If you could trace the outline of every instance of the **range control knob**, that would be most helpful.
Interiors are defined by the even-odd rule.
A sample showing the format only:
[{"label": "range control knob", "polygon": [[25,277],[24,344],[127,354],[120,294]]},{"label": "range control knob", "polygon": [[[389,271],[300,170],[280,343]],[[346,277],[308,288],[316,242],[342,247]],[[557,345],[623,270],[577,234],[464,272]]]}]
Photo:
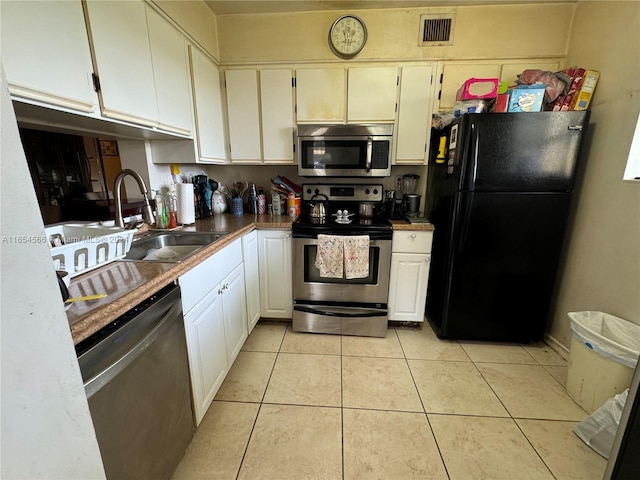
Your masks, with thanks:
[{"label": "range control knob", "polygon": [[375,187],[373,191],[374,195],[377,195],[378,193],[377,187],[376,189]]},{"label": "range control knob", "polygon": [[365,194],[368,195],[370,194],[370,190],[368,188],[365,190]]}]

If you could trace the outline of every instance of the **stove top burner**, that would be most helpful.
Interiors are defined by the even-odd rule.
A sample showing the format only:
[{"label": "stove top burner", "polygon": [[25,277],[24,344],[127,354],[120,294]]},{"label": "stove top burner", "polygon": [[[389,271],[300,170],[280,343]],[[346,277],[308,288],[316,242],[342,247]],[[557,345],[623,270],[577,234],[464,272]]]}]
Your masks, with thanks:
[{"label": "stove top burner", "polygon": [[[379,216],[367,217],[358,215],[359,203],[372,203],[377,207],[382,206],[383,185],[374,184],[303,184],[302,207],[303,214],[293,225],[293,237],[314,237],[318,234],[351,235],[368,235],[372,238],[384,239],[392,237],[392,227],[387,219]],[[316,200],[326,200],[326,217],[313,217],[309,215],[310,207]]]}]

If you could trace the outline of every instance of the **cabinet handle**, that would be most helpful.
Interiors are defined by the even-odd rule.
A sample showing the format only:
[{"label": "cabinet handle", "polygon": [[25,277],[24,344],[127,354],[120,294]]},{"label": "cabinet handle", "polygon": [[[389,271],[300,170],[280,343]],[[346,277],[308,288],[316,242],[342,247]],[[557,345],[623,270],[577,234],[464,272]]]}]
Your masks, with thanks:
[{"label": "cabinet handle", "polygon": [[416,234],[412,234],[411,237],[412,238],[416,238]]},{"label": "cabinet handle", "polygon": [[219,289],[218,292],[219,296],[220,295],[224,293],[223,289]]},{"label": "cabinet handle", "polygon": [[229,284],[225,284],[224,288],[226,291],[229,287]]}]

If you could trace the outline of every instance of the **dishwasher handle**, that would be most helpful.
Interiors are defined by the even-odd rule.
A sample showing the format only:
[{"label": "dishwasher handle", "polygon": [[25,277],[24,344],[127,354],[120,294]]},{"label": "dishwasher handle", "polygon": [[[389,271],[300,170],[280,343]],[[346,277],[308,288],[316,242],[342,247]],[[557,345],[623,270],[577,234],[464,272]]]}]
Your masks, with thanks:
[{"label": "dishwasher handle", "polygon": [[139,342],[123,355],[110,365],[91,378],[86,381],[84,385],[87,399],[89,399],[110,381],[114,378],[144,352],[149,346],[153,344],[172,319],[182,312],[182,306],[180,301],[176,301],[169,310],[152,330]]}]

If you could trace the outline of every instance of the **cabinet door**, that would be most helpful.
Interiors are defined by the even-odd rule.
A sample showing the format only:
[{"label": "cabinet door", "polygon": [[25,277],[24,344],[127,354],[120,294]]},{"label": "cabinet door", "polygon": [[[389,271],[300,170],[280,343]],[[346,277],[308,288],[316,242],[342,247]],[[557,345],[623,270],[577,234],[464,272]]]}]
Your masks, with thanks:
[{"label": "cabinet door", "polygon": [[188,57],[186,41],[182,34],[158,13],[147,5],[146,10],[150,46],[151,50],[158,115],[160,128],[186,135],[190,135],[193,127],[193,117],[188,64]]},{"label": "cabinet door", "polygon": [[444,64],[442,67],[442,82],[438,110],[443,111],[452,110],[454,104],[457,91],[468,78],[499,78],[501,67],[500,63],[465,63],[461,64],[453,63],[451,64]]},{"label": "cabinet door", "polygon": [[426,300],[428,277],[430,262],[430,254],[392,254],[390,278],[390,288],[388,301],[389,313],[389,320],[420,322],[424,321],[424,312]]},{"label": "cabinet door", "polygon": [[158,126],[158,114],[151,54],[146,18],[145,5],[142,1],[113,2],[101,1],[96,2],[90,1],[85,3],[88,13],[92,43],[98,75],[100,79],[100,97],[102,114],[107,117],[150,126]]},{"label": "cabinet door", "polygon": [[260,120],[258,92],[258,79],[256,70],[229,70],[225,71],[228,119],[230,146],[230,161],[261,161],[261,147]]},{"label": "cabinet door", "polygon": [[346,93],[346,70],[341,68],[327,68],[325,69],[302,69],[296,71],[296,85],[297,119],[298,123],[345,123]]},{"label": "cabinet door", "polygon": [[396,104],[398,85],[398,69],[394,67],[369,67],[365,68],[349,68],[348,73],[348,90],[347,123],[376,122],[394,122],[396,115]]},{"label": "cabinet door", "polygon": [[226,157],[225,151],[221,91],[219,71],[215,64],[196,47],[190,45],[190,53],[192,73],[192,81],[198,150],[199,162],[208,163],[225,163]]},{"label": "cabinet door", "polygon": [[426,155],[430,134],[433,97],[432,92],[433,65],[426,66],[411,66],[402,68],[397,128],[396,133],[396,147],[395,164],[421,164],[426,163]]},{"label": "cabinet door", "polygon": [[228,370],[227,355],[225,340],[225,329],[223,321],[223,310],[221,296],[215,288],[192,310],[184,316],[188,351],[196,425],[199,425],[223,381]]},{"label": "cabinet door", "polygon": [[224,324],[224,332],[226,345],[227,363],[231,366],[241,349],[247,337],[247,319],[246,306],[245,283],[243,265],[239,265],[232,273],[223,280],[220,289],[222,293]]},{"label": "cabinet door", "polygon": [[259,274],[258,245],[258,237],[256,230],[242,237],[243,255],[243,260],[245,276],[246,302],[248,325],[248,333],[249,335],[260,318],[260,297]]},{"label": "cabinet door", "polygon": [[261,316],[268,318],[291,318],[293,306],[292,281],[292,266],[291,235],[290,231],[274,230],[259,230],[258,234]]},{"label": "cabinet door", "polygon": [[263,158],[265,162],[282,163],[293,163],[293,137],[294,115],[292,79],[292,71],[288,69],[260,70],[261,111],[263,150]]},{"label": "cabinet door", "polygon": [[14,97],[34,100],[56,106],[68,108],[85,113],[97,113],[98,96],[93,89],[92,77],[93,69],[88,39],[81,2],[79,0],[60,2],[26,2],[12,1],[2,2],[1,29],[2,59],[7,79],[9,90]]}]

